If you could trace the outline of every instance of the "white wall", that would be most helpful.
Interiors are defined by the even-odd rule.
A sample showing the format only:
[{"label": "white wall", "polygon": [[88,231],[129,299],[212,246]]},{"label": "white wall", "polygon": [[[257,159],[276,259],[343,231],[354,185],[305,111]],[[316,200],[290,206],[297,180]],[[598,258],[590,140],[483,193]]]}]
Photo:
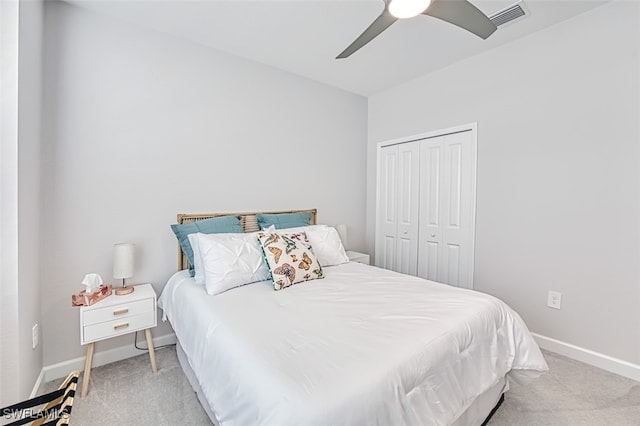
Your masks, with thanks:
[{"label": "white wall", "polygon": [[[366,143],[366,99],[290,74],[157,33],[137,28],[64,3],[46,2],[44,164],[43,279],[44,361],[46,365],[85,355],[79,343],[78,309],[70,306],[70,294],[81,289],[80,281],[86,272],[98,272],[111,283],[112,244],[125,241],[137,244],[137,269],[133,282],[152,282],[158,294],[177,266],[177,243],[169,227],[178,213],[297,209],[316,207],[319,223],[347,223],[354,248],[364,247]],[[132,335],[97,344],[96,351],[132,344]],[[153,332],[155,337],[172,332],[165,323]]]},{"label": "white wall", "polygon": [[2,53],[2,84],[1,153],[2,187],[0,193],[1,215],[0,248],[1,255],[0,306],[0,407],[29,397],[42,365],[42,345],[32,349],[31,326],[40,323],[40,265],[39,261],[40,241],[39,227],[40,213],[40,179],[42,44],[42,1],[23,2],[0,1]]},{"label": "white wall", "polygon": [[[631,362],[640,364],[640,275],[638,270],[640,250],[639,160],[640,134],[639,4],[632,2],[614,2],[527,37],[369,98],[367,190],[368,235],[373,235],[375,216],[375,148],[379,142],[478,121],[478,166],[475,289],[501,297],[520,313],[534,332]],[[563,292],[562,311],[545,307],[548,289]],[[367,247],[373,250],[373,238],[368,238]]]}]

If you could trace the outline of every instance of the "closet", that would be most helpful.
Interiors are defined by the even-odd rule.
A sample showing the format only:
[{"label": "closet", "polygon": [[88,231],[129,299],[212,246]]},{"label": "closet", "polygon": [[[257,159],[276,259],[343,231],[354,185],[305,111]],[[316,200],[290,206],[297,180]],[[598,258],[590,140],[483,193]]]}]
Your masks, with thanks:
[{"label": "closet", "polygon": [[476,124],[379,144],[378,149],[376,237],[376,249],[375,264],[380,267],[460,287],[473,288],[473,265],[475,213],[476,163]]}]

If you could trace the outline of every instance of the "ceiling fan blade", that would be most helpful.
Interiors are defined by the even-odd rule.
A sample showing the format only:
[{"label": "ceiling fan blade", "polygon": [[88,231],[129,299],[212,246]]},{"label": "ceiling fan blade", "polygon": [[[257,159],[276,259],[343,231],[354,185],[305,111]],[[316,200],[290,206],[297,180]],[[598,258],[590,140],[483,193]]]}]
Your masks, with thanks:
[{"label": "ceiling fan blade", "polygon": [[495,24],[482,12],[472,4],[465,0],[433,0],[430,6],[422,13],[442,20],[464,29],[484,39],[488,38],[497,28]]},{"label": "ceiling fan blade", "polygon": [[389,13],[386,7],[383,11],[364,32],[341,53],[335,58],[338,59],[347,58],[368,43],[385,30],[398,19]]}]

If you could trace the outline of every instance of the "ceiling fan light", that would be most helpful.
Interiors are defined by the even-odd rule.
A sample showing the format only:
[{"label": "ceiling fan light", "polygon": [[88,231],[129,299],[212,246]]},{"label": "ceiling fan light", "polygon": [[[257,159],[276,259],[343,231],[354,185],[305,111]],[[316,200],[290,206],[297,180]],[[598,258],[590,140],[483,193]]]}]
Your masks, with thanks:
[{"label": "ceiling fan light", "polygon": [[403,19],[404,18],[410,18],[419,15],[429,7],[431,0],[392,0],[388,6],[389,13],[397,18]]}]

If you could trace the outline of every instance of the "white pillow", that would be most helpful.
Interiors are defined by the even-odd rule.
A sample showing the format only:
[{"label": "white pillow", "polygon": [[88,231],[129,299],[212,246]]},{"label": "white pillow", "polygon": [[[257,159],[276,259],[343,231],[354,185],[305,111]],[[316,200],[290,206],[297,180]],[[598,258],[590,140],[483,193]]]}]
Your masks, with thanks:
[{"label": "white pillow", "polygon": [[256,233],[212,234],[204,234],[198,233],[197,236],[199,252],[201,257],[207,293],[211,295],[219,294],[232,288],[251,283],[270,279],[270,275],[259,244]]},{"label": "white pillow", "polygon": [[349,262],[349,260],[337,230],[333,227],[329,226],[316,226],[306,232],[308,239],[317,258],[321,266],[328,266],[337,265]]},{"label": "white pillow", "polygon": [[265,232],[293,233],[306,232],[308,240],[312,247],[312,250],[322,267],[337,265],[349,262],[349,259],[345,251],[344,247],[337,231],[334,227],[323,225],[309,225],[309,226],[272,230],[271,227],[265,229]]},{"label": "white pillow", "polygon": [[188,239],[193,251],[194,267],[195,274],[194,275],[194,279],[196,283],[201,285],[205,284],[204,268],[203,267],[202,257],[200,253],[199,245],[197,235],[200,233],[193,233],[188,235]]}]

